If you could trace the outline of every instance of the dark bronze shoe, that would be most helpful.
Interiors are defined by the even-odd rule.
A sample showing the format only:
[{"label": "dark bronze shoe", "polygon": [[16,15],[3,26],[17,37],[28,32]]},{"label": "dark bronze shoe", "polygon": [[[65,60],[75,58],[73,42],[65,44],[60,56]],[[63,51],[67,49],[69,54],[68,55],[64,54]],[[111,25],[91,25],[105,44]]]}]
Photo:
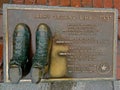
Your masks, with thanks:
[{"label": "dark bronze shoe", "polygon": [[52,38],[51,40],[52,35],[49,27],[45,24],[40,24],[37,29],[36,34],[36,51],[34,56],[32,60],[31,76],[31,78],[33,83],[38,83],[44,76],[47,71],[49,59],[51,44]]},{"label": "dark bronze shoe", "polygon": [[10,59],[9,68],[9,73],[10,81],[13,83],[18,83],[21,78],[22,78],[23,70],[24,69],[28,59],[28,55],[30,43],[30,32],[28,27],[26,26],[28,25],[22,24],[18,24],[15,28],[13,35],[13,56],[11,60]]}]

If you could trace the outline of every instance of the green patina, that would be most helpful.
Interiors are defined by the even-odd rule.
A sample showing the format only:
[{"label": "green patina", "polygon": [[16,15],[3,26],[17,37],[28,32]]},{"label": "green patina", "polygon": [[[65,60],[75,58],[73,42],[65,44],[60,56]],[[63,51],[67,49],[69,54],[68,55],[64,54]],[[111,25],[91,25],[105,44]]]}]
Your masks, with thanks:
[{"label": "green patina", "polygon": [[[24,24],[18,24],[15,29],[13,35],[13,56],[11,60],[10,61],[9,68],[10,66],[9,72],[10,70],[9,76],[10,74],[10,78],[13,83],[17,83],[21,79],[23,75],[22,74],[22,70],[23,72],[25,68],[29,57],[28,56],[30,48],[30,32],[28,26]],[[32,80],[33,82],[37,82],[42,78],[46,71],[45,70],[45,69],[48,65],[49,60],[50,50],[52,39],[52,34],[49,27],[45,24],[43,24],[43,23],[39,25],[36,31],[36,51],[32,59],[32,69],[31,67],[32,75]],[[41,74],[37,74],[40,72],[41,72]],[[15,69],[15,73],[14,71]],[[14,77],[15,75],[15,79]],[[14,73],[16,74],[13,74]],[[39,78],[36,78],[37,77]]]},{"label": "green patina", "polygon": [[26,64],[28,57],[29,48],[30,44],[30,32],[28,27],[27,26],[27,25],[20,23],[22,24],[18,24],[15,29],[14,31],[13,38],[13,56],[10,62],[10,67],[14,66],[12,65],[24,66]]},{"label": "green patina", "polygon": [[36,32],[36,51],[34,56],[32,60],[33,60],[33,64],[32,67],[44,68],[47,64],[48,66],[49,52],[51,51],[49,51],[51,40],[50,42],[52,34],[51,33],[50,28],[45,24],[40,24],[37,29]]},{"label": "green patina", "polygon": [[26,66],[28,59],[29,50],[30,42],[30,32],[28,26],[22,23],[18,24],[15,28],[14,32],[13,33],[13,56],[11,60],[10,59],[9,68],[9,77],[11,82],[14,83],[18,83],[22,77],[23,76],[23,72],[26,67]]},{"label": "green patina", "polygon": [[43,23],[39,25],[36,31],[36,50],[35,54],[32,59],[33,63],[32,61],[31,76],[31,78],[33,83],[37,83],[40,82],[41,78],[42,78],[46,75],[47,71],[47,69],[49,61],[50,57],[49,59],[51,44],[52,41],[51,37],[52,39],[52,34],[49,27],[45,24],[43,24]]}]

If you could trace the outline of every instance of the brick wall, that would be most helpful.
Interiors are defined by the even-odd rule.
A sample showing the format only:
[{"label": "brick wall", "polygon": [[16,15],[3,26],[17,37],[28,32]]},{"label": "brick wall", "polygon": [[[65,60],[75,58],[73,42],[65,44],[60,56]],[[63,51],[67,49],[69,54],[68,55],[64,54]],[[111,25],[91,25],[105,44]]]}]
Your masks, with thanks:
[{"label": "brick wall", "polygon": [[2,8],[3,3],[8,3],[9,0],[0,0],[0,8]]},{"label": "brick wall", "polygon": [[0,38],[0,83],[2,80],[2,70],[3,72],[2,66],[3,54],[3,45],[2,38]]},{"label": "brick wall", "polygon": [[[64,6],[71,7],[69,6],[74,7],[89,7],[94,8],[92,7],[97,8],[114,8],[118,9],[119,15],[118,19],[119,25],[118,37],[120,40],[120,0],[9,0],[10,1],[12,2],[10,3],[17,4],[27,4],[25,5],[33,4],[42,5],[57,6]],[[118,51],[118,56],[117,55],[118,61],[118,66],[117,64],[118,71],[117,69],[118,75],[117,73],[117,78],[120,79],[120,54]],[[8,0],[2,0],[0,0],[0,6],[1,6],[3,2],[8,2]],[[120,49],[119,40],[118,43],[118,50],[119,52],[120,51],[119,47]],[[1,32],[1,27],[0,29],[0,34]],[[1,22],[0,25],[2,24]],[[1,19],[1,15],[0,17]]]}]

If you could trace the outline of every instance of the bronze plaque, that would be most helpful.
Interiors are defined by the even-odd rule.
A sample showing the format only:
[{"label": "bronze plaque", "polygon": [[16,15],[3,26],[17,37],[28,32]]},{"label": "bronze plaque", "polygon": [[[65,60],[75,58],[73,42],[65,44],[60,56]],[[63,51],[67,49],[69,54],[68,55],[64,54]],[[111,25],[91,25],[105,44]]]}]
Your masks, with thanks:
[{"label": "bronze plaque", "polygon": [[42,79],[47,81],[62,80],[111,80],[115,79],[116,69],[116,53],[117,31],[117,11],[114,9],[104,9],[78,8],[74,8],[68,7],[70,8],[62,7],[54,7],[40,6],[36,6],[28,5],[30,6],[20,5],[4,5],[4,24],[5,46],[4,51],[5,49],[4,58],[4,67],[5,67],[4,71],[5,79],[3,79],[7,82],[9,81],[8,70],[8,63],[12,56],[12,47],[13,47],[12,43],[13,33],[15,26],[19,23],[24,23],[28,25],[31,31],[32,51],[35,52],[35,32],[37,28],[37,26],[41,23],[45,23],[50,27],[52,34],[52,41],[53,39],[51,54],[49,72],[49,78],[47,79]]}]

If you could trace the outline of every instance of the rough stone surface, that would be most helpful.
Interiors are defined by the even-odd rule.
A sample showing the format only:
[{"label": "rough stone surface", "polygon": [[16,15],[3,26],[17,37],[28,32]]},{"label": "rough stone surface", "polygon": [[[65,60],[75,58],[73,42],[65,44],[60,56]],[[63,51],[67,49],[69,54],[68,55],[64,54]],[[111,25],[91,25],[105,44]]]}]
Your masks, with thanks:
[{"label": "rough stone surface", "polygon": [[115,81],[114,84],[114,90],[120,90],[120,81]]},{"label": "rough stone surface", "polygon": [[[0,90],[120,90],[120,81],[117,81],[113,83],[114,82],[108,81],[92,81],[84,82],[80,81],[82,82],[78,81],[80,82],[60,82],[44,83],[34,84],[28,83],[12,84],[0,84]],[[114,86],[116,87],[113,87]]]},{"label": "rough stone surface", "polygon": [[32,84],[30,83],[22,83],[18,84],[0,84],[0,90],[51,90],[51,86],[50,88],[51,85],[48,83]]}]

